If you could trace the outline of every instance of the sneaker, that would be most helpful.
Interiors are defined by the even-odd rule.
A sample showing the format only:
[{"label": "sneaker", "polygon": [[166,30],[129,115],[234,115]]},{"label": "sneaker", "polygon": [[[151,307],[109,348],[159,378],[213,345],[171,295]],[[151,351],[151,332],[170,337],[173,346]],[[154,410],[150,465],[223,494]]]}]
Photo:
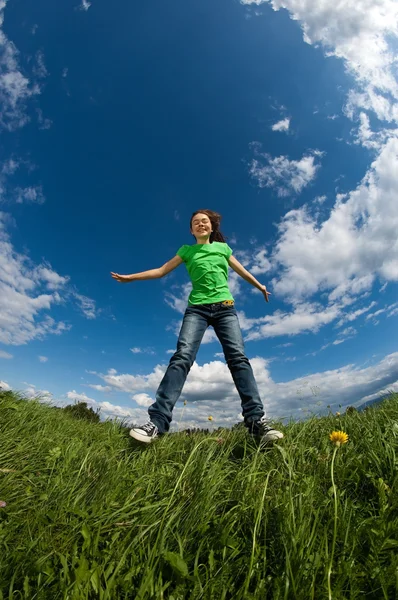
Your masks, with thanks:
[{"label": "sneaker", "polygon": [[137,440],[141,442],[148,443],[152,442],[159,435],[158,428],[155,424],[149,421],[142,426],[133,428],[129,431],[130,436]]},{"label": "sneaker", "polygon": [[260,420],[251,422],[248,426],[250,435],[261,438],[261,441],[268,442],[275,441],[284,437],[283,433],[269,426],[269,422],[264,415]]}]

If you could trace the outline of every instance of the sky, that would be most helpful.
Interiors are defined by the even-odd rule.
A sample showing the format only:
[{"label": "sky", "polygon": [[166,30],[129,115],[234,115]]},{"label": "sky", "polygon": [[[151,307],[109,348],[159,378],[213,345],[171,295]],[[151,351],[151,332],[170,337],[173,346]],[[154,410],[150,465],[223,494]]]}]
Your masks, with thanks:
[{"label": "sky", "polygon": [[[107,418],[121,417],[131,424],[143,423],[175,347],[191,285],[184,264],[163,279],[121,284],[112,279],[110,271],[125,274],[157,268],[172,258],[183,244],[196,243],[188,228],[193,211],[207,207],[223,214],[222,229],[237,259],[273,294],[268,304],[259,291],[231,271],[229,280],[250,361],[269,418],[298,419],[363,403],[398,387],[398,3],[394,0],[324,0],[213,0],[128,2],[103,0],[26,1],[0,0],[0,386],[60,407],[83,400]],[[214,331],[209,327],[176,407],[171,431],[192,427],[229,427],[242,420],[240,400]]]}]

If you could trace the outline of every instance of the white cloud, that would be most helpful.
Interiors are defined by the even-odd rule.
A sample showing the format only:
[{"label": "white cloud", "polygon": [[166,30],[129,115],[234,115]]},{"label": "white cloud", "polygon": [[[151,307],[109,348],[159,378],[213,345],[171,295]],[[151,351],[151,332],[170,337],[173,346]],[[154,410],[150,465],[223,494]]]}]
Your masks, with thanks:
[{"label": "white cloud", "polygon": [[384,129],[377,132],[372,131],[370,127],[370,121],[368,115],[362,111],[359,115],[359,126],[357,130],[353,130],[352,133],[354,137],[354,143],[359,144],[369,149],[380,151],[387,140],[394,132],[390,130]]},{"label": "white cloud", "polygon": [[87,387],[89,387],[97,391],[99,391],[105,393],[112,391],[112,388],[109,386],[105,386],[93,384],[87,384]]},{"label": "white cloud", "polygon": [[8,384],[8,383],[2,380],[0,380],[0,391],[11,391],[11,387]]},{"label": "white cloud", "polygon": [[73,295],[77,301],[80,309],[85,316],[89,319],[93,319],[97,318],[101,311],[101,309],[97,309],[94,300],[88,297],[78,293],[74,291]]},{"label": "white cloud", "polygon": [[147,413],[141,409],[133,409],[127,406],[115,405],[107,401],[98,402],[92,398],[88,397],[85,393],[79,393],[74,390],[67,392],[66,397],[73,402],[84,402],[95,411],[99,409],[101,418],[105,419],[109,418],[126,419],[130,421],[134,420],[135,424],[147,419]]},{"label": "white cloud", "polygon": [[92,3],[87,0],[81,0],[81,2],[80,9],[86,11],[89,9]]},{"label": "white cloud", "polygon": [[[249,166],[250,175],[257,181],[259,188],[268,187],[275,188],[279,197],[285,197],[292,194],[299,194],[315,177],[320,165],[316,163],[317,159],[322,156],[322,152],[316,150],[305,155],[299,160],[290,160],[285,156],[281,156],[273,158],[268,154],[259,152],[260,146],[257,142],[253,142],[251,145],[254,150],[255,156],[252,160]],[[267,164],[263,164],[264,160],[265,158]]]},{"label": "white cloud", "polygon": [[0,351],[0,359],[12,359],[13,357],[13,355],[5,351],[1,350]]},{"label": "white cloud", "polygon": [[62,288],[69,280],[69,278],[61,276],[51,269],[50,265],[41,265],[36,267],[34,271],[35,275],[44,282],[45,282],[48,289],[52,290],[56,290]]},{"label": "white cloud", "polygon": [[132,396],[132,399],[139,405],[144,407],[148,407],[152,404],[154,403],[154,399],[149,396],[148,394],[144,393],[140,393]]},{"label": "white cloud", "polygon": [[44,363],[48,361],[48,357],[39,355],[38,358],[40,362]]},{"label": "white cloud", "polygon": [[43,111],[39,108],[36,109],[37,117],[37,121],[39,125],[39,129],[42,130],[47,130],[51,128],[52,122],[50,119],[44,117],[43,115]]},{"label": "white cloud", "polygon": [[252,265],[250,271],[253,275],[257,275],[267,273],[271,268],[271,263],[267,257],[268,251],[264,248],[258,250],[253,254],[252,261]]},{"label": "white cloud", "polygon": [[35,291],[42,283],[39,272],[35,272],[28,257],[19,254],[14,251],[4,227],[7,218],[5,214],[0,212],[0,343],[16,345],[23,344],[34,339],[42,339],[47,333],[59,334],[68,329],[67,325],[62,322],[56,323],[50,316],[40,317],[41,311],[50,309],[52,305],[60,302],[60,297],[58,293],[46,294]]},{"label": "white cloud", "polygon": [[282,132],[287,131],[289,130],[290,122],[290,118],[286,118],[279,121],[272,126],[272,130],[275,131],[280,131]]},{"label": "white cloud", "polygon": [[271,262],[279,274],[271,281],[275,292],[293,301],[307,298],[319,291],[330,290],[329,301],[335,301],[341,298],[360,295],[370,290],[377,276],[382,281],[398,281],[398,204],[396,200],[398,193],[398,137],[391,137],[381,151],[356,189],[345,195],[337,195],[336,203],[328,219],[319,224],[306,206],[288,212],[279,225],[279,239],[275,245]]},{"label": "white cloud", "polygon": [[[34,170],[34,166],[28,161],[11,157],[3,163],[0,169],[0,199],[3,204],[10,204],[14,202],[18,204],[43,204],[45,201],[42,185],[29,185],[25,187],[10,185],[9,180],[12,179],[16,172],[24,168],[29,172]],[[40,109],[37,109],[36,113],[42,117],[38,121],[42,129],[47,127],[47,120],[43,119]]]},{"label": "white cloud", "polygon": [[48,76],[48,72],[45,65],[43,52],[40,50],[36,52],[36,63],[34,66],[32,70],[34,74],[37,78],[42,79]]},{"label": "white cloud", "polygon": [[369,306],[363,307],[352,312],[347,313],[338,321],[337,326],[338,327],[342,326],[343,324],[347,322],[351,322],[356,319],[363,314],[367,312],[375,306],[377,305],[377,301],[372,301]]},{"label": "white cloud", "polygon": [[12,175],[16,172],[19,167],[19,162],[11,158],[11,159],[6,160],[2,167],[1,172],[2,174],[7,175]]},{"label": "white cloud", "polygon": [[6,129],[10,130],[14,130],[25,125],[29,119],[26,109],[28,99],[40,93],[40,87],[36,84],[31,84],[28,78],[23,75],[18,64],[18,51],[14,44],[7,37],[2,29],[4,18],[4,11],[6,4],[6,0],[0,0],[0,107],[0,125]]},{"label": "white cloud", "polygon": [[153,355],[156,353],[150,348],[146,348],[134,347],[129,350],[134,354],[146,354]]},{"label": "white cloud", "polygon": [[375,320],[375,318],[380,316],[382,314],[387,313],[387,317],[394,316],[398,313],[398,302],[394,303],[386,306],[372,313],[368,314],[365,318],[366,321],[371,320]]},{"label": "white cloud", "polygon": [[[325,411],[328,404],[346,406],[361,402],[364,398],[395,385],[398,380],[398,353],[393,353],[374,365],[366,368],[352,364],[337,369],[323,371],[282,383],[274,383],[269,370],[269,361],[257,356],[250,360],[260,393],[268,413],[270,417],[293,416],[299,417],[304,409],[319,412]],[[174,409],[172,429],[191,427],[208,427],[231,426],[241,419],[240,400],[227,365],[219,360],[200,365],[195,362],[189,374],[180,399],[187,399],[187,405],[181,408],[179,404]],[[145,407],[149,405],[164,373],[166,365],[157,365],[152,373],[144,376],[120,375],[113,371],[115,389],[129,393],[134,392],[133,399]],[[147,418],[147,413],[143,411],[138,415],[144,422]],[[98,374],[111,385],[112,381],[109,376]],[[210,413],[215,420],[210,424],[207,419]],[[130,409],[132,415],[135,409]]]},{"label": "white cloud", "polygon": [[42,402],[53,403],[54,398],[52,393],[50,391],[37,389],[35,385],[30,384],[27,388],[23,390],[23,395],[27,398],[31,399],[35,398]]},{"label": "white cloud", "polygon": [[42,186],[38,185],[39,186],[31,186],[23,188],[17,187],[15,190],[16,202],[19,204],[27,202],[30,203],[42,204],[45,202],[45,198],[43,194]]},{"label": "white cloud", "polygon": [[68,391],[65,395],[66,398],[74,402],[85,402],[88,404],[97,404],[96,400],[93,399],[89,397],[83,392],[84,393],[79,393],[74,390],[70,391]]},{"label": "white cloud", "polygon": [[20,345],[36,339],[41,339],[50,334],[58,335],[70,329],[70,325],[61,321],[57,322],[48,314],[43,316],[43,311],[49,311],[55,305],[64,303],[68,298],[77,300],[83,312],[87,318],[94,318],[95,312],[94,301],[71,290],[69,284],[69,278],[57,274],[47,262],[37,265],[26,255],[16,252],[11,243],[10,238],[6,230],[6,225],[14,222],[7,213],[0,212],[0,343],[12,345]]},{"label": "white cloud", "polygon": [[192,289],[192,285],[190,281],[189,281],[181,285],[173,285],[171,289],[177,293],[174,294],[171,292],[166,291],[165,296],[165,301],[168,305],[179,313],[184,314],[188,303],[188,298]]},{"label": "white cloud", "polygon": [[243,312],[238,312],[239,319],[242,329],[249,332],[245,336],[245,340],[249,341],[284,335],[297,335],[303,333],[317,333],[321,327],[330,323],[336,319],[340,312],[340,308],[336,305],[324,307],[318,304],[303,303],[295,306],[293,311],[289,312],[276,311],[271,315],[251,319],[246,317]]},{"label": "white cloud", "polygon": [[[325,50],[326,56],[332,56],[343,59],[347,70],[356,81],[359,91],[353,90],[349,98],[347,109],[349,116],[359,107],[365,107],[375,111],[379,118],[390,120],[398,120],[398,83],[396,77],[396,54],[394,50],[394,39],[398,34],[398,3],[394,0],[346,0],[340,3],[329,0],[320,3],[316,0],[273,0],[269,3],[275,11],[284,8],[289,11],[292,19],[300,22],[304,35],[304,41],[309,44],[322,44]],[[241,0],[241,4],[252,4],[259,5],[269,0]]]}]

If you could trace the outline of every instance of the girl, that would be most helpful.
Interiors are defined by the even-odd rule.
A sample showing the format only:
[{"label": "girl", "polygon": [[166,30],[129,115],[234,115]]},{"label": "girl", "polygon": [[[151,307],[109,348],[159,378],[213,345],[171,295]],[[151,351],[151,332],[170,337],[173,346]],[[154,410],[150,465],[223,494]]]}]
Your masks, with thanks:
[{"label": "girl", "polygon": [[261,291],[268,303],[270,293],[234,257],[220,230],[221,215],[208,209],[201,209],[192,215],[190,223],[190,231],[196,240],[196,244],[182,246],[178,251],[176,256],[159,268],[129,275],[121,275],[111,272],[112,277],[122,283],[139,280],[161,278],[184,262],[188,271],[193,286],[183,320],[175,353],[170,360],[169,365],[156,393],[156,401],[148,409],[149,421],[142,426],[131,429],[130,435],[140,442],[149,443],[169,430],[173,409],[180,395],[191,367],[194,361],[204,334],[209,325],[212,325],[224,351],[225,358],[240,397],[244,422],[250,434],[258,437],[265,441],[271,441],[283,438],[283,434],[269,426],[265,417],[264,409],[250,363],[244,352],[244,345],[233,298],[228,287],[228,265],[239,275]]}]

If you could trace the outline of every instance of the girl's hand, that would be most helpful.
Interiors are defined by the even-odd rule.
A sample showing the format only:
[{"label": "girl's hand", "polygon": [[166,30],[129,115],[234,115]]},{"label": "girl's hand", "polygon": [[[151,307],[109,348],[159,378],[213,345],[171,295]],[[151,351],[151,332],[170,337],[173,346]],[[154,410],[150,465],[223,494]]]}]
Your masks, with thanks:
[{"label": "girl's hand", "polygon": [[269,302],[269,297],[271,294],[271,293],[267,291],[265,284],[264,286],[262,286],[261,290],[265,298],[266,302]]},{"label": "girl's hand", "polygon": [[122,275],[112,272],[111,271],[111,276],[116,280],[122,283],[127,283],[131,281],[130,275]]}]

